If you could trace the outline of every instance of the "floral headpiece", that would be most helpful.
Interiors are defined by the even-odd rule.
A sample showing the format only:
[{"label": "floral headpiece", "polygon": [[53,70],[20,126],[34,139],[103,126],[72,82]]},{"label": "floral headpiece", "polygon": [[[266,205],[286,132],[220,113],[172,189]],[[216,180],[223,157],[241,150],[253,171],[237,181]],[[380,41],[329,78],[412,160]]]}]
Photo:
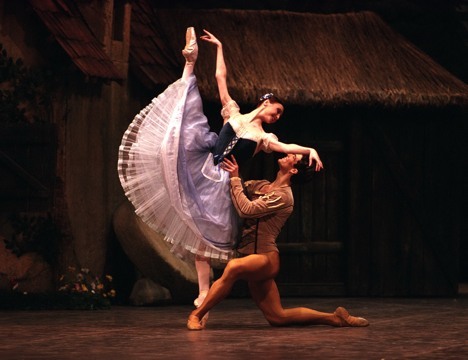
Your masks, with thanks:
[{"label": "floral headpiece", "polygon": [[260,97],[259,102],[262,102],[273,97],[275,95],[272,93],[267,93]]}]

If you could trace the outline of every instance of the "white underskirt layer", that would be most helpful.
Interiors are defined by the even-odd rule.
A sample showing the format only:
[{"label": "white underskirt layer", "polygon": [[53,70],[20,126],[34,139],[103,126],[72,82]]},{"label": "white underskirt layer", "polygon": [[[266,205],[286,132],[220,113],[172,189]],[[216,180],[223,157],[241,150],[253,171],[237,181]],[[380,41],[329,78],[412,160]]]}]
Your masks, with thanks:
[{"label": "white underskirt layer", "polygon": [[118,171],[120,180],[126,195],[135,208],[135,212],[153,229],[164,234],[166,240],[172,244],[172,251],[179,256],[198,255],[225,262],[233,256],[232,248],[235,240],[238,221],[229,194],[229,180],[227,172],[214,165],[210,151],[217,139],[217,135],[209,130],[208,121],[204,115],[195,77],[191,76],[188,81],[178,80],[157,97],[136,116],[125,133],[119,150]]}]

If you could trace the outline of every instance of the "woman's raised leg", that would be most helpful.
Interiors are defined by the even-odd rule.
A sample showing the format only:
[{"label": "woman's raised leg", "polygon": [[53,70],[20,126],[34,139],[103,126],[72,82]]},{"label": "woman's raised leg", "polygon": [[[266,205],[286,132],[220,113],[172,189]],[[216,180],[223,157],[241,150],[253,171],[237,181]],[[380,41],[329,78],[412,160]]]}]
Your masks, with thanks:
[{"label": "woman's raised leg", "polygon": [[182,79],[186,81],[193,72],[195,64],[198,54],[198,46],[195,31],[193,27],[188,27],[186,33],[186,43],[185,47],[182,51],[183,56],[185,57],[186,61],[183,72]]}]

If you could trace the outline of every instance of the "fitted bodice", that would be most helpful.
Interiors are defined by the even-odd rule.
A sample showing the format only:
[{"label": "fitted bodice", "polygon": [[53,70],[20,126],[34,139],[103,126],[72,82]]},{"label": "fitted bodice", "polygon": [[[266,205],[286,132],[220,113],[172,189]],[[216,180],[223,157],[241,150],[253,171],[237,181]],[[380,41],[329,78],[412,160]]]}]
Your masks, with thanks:
[{"label": "fitted bodice", "polygon": [[214,161],[216,165],[226,157],[233,155],[240,166],[255,155],[259,151],[272,152],[269,148],[269,144],[271,140],[277,140],[277,137],[271,133],[266,133],[260,128],[253,128],[250,124],[253,119],[252,113],[244,115],[240,113],[239,107],[235,101],[231,99],[223,108],[221,112],[225,123],[219,134],[219,136],[213,150]]},{"label": "fitted bodice", "polygon": [[240,167],[241,166],[254,155],[257,147],[257,142],[251,139],[243,138],[238,138],[232,148],[228,149],[231,141],[236,137],[236,133],[229,122],[227,122],[220,131],[219,136],[214,148],[213,153],[215,165],[223,160],[226,156],[229,160],[231,155],[233,155]]}]

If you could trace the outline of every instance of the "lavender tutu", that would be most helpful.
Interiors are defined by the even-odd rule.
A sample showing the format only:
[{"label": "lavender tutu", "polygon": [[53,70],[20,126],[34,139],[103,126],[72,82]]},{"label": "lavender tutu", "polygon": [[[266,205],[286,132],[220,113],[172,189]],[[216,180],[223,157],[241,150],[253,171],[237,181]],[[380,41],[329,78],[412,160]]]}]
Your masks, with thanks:
[{"label": "lavender tutu", "polygon": [[229,192],[229,174],[214,163],[211,151],[218,139],[217,134],[210,131],[207,119],[203,113],[202,104],[195,77],[193,74],[187,81],[178,80],[157,97],[136,116],[125,133],[119,148],[118,165],[118,172],[121,183],[126,195],[133,205],[138,216],[155,231],[164,234],[165,240],[172,244],[171,251],[182,258],[188,255],[199,255],[224,262],[228,261],[233,255],[232,249],[236,239],[238,218],[232,205]]}]

